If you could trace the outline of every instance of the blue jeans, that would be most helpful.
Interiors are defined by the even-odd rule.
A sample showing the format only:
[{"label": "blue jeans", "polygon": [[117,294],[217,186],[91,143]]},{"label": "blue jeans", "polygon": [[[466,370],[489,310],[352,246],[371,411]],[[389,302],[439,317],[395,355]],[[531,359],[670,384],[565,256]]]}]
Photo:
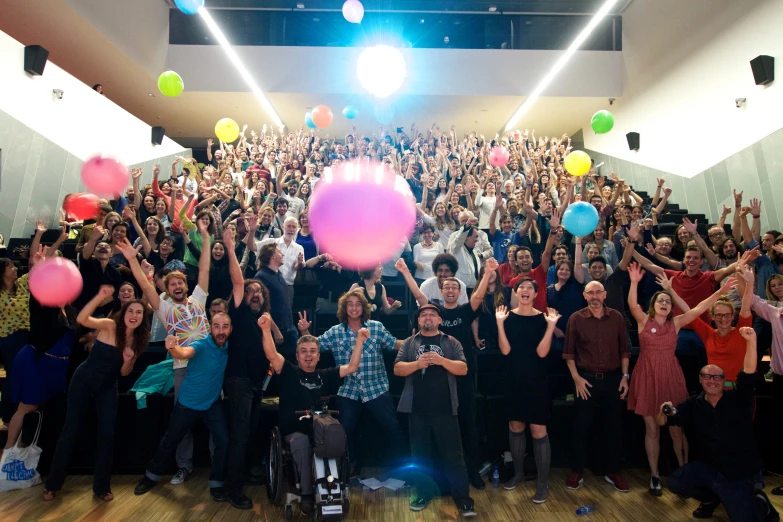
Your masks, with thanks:
[{"label": "blue jeans", "polygon": [[146,476],[152,480],[159,481],[165,472],[179,444],[199,418],[206,425],[215,444],[215,448],[212,457],[212,465],[208,483],[210,488],[223,487],[224,470],[229,439],[224,415],[220,399],[217,399],[207,411],[194,410],[178,404],[174,406],[167,431],[147,467]]},{"label": "blue jeans", "polygon": [[733,480],[720,473],[716,468],[701,462],[691,462],[673,471],[670,475],[668,482],[669,488],[673,493],[694,498],[703,503],[712,502],[722,502],[732,522],[754,522],[763,520],[766,513],[766,503],[755,497],[754,477],[745,477]]},{"label": "blue jeans", "polygon": [[391,449],[393,458],[398,459],[403,456],[404,436],[398,421],[396,409],[388,391],[378,397],[366,402],[359,401],[340,396],[337,397],[337,408],[340,412],[339,419],[345,430],[348,439],[350,459],[356,461],[354,432],[363,409],[368,409],[381,426],[387,437],[387,444]]}]

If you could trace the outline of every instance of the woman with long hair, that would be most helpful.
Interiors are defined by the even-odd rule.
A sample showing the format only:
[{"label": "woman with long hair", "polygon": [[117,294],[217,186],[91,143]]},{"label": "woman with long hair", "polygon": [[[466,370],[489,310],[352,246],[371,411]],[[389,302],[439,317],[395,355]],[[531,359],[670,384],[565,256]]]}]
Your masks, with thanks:
[{"label": "woman with long hair", "polygon": [[[486,294],[482,303],[477,312],[478,316],[476,321],[472,324],[475,345],[480,351],[486,348],[497,349],[498,345],[498,332],[495,314],[497,307],[508,306],[510,289],[508,289],[501,283],[499,271],[495,270],[490,275]],[[482,281],[486,270],[486,265],[483,265],[479,272],[478,280]],[[477,288],[472,292],[477,293]]]},{"label": "woman with long hair", "polygon": [[171,220],[169,216],[169,206],[167,201],[163,198],[158,198],[155,203],[155,216],[160,220],[163,225],[165,232],[169,232],[171,225]]},{"label": "woman with long hair", "polygon": [[448,210],[445,202],[437,202],[433,208],[432,216],[435,221],[434,225],[435,229],[433,238],[445,249],[448,245],[448,240],[452,233],[453,234],[457,227]]},{"label": "woman with long hair", "polygon": [[[636,263],[629,265],[628,272],[631,282],[628,298],[629,308],[638,325],[640,352],[630,384],[628,399],[628,409],[643,417],[646,426],[645,447],[651,471],[649,491],[653,496],[660,496],[662,491],[658,467],[658,460],[660,452],[660,427],[654,419],[662,403],[670,401],[674,404],[682,404],[688,397],[685,378],[675,354],[679,329],[695,321],[700,323],[699,315],[720,303],[719,298],[736,285],[733,280],[691,310],[672,288],[671,282],[664,274],[657,277],[657,282],[665,290],[656,292],[651,298],[647,314],[637,302],[638,286],[644,275],[644,271]],[[682,427],[670,426],[669,430],[679,465],[687,463],[687,442],[683,436]],[[687,312],[673,317],[674,305]],[[742,363],[743,353],[740,359],[740,367]]]},{"label": "woman with long hair", "polygon": [[509,357],[504,393],[506,414],[508,419],[510,447],[514,466],[514,476],[503,485],[506,490],[514,490],[524,479],[523,463],[526,451],[526,439],[525,430],[529,425],[533,443],[534,455],[538,476],[536,492],[531,501],[538,504],[545,502],[548,497],[548,478],[551,460],[551,449],[546,426],[550,417],[550,397],[544,361],[549,352],[559,314],[553,307],[544,313],[532,307],[538,290],[537,282],[529,278],[520,278],[514,289],[518,302],[518,307],[510,311],[503,305],[496,309],[500,353]]},{"label": "woman with long hair", "polygon": [[68,392],[66,420],[55,450],[50,473],[45,486],[44,500],[51,501],[63,485],[69,460],[88,409],[92,403],[96,409],[98,424],[93,486],[93,493],[104,501],[114,500],[110,485],[118,396],[117,385],[118,377],[130,374],[137,359],[144,351],[150,339],[150,324],[146,317],[144,304],[134,299],[127,302],[113,318],[98,319],[92,316],[101,302],[115,294],[111,285],[103,285],[97,295],[81,310],[76,321],[85,328],[97,330],[98,334],[87,358],[75,371],[71,380]]},{"label": "woman with long hair", "polygon": [[507,252],[507,257],[506,261],[499,265],[498,272],[501,282],[503,286],[509,286],[511,280],[519,274],[519,270],[516,264],[516,253],[519,247],[518,245],[510,245]]},{"label": "woman with long hair", "polygon": [[[564,344],[565,332],[568,321],[572,315],[585,306],[583,294],[584,284],[584,269],[581,263],[581,250],[577,247],[573,264],[568,258],[557,262],[555,270],[555,283],[547,286],[547,302],[549,306],[558,310],[561,316],[557,323],[554,334],[556,339],[552,342],[554,347],[561,351]],[[575,238],[578,246],[580,238]]]},{"label": "woman with long hair", "polygon": [[349,291],[360,289],[362,290],[366,299],[369,303],[371,308],[371,319],[378,321],[382,313],[387,315],[391,314],[402,305],[400,301],[393,301],[393,303],[389,303],[384,285],[380,282],[383,268],[381,264],[377,267],[359,272],[360,282],[352,285]]},{"label": "woman with long hair", "polygon": [[[184,205],[180,211],[180,217],[182,224],[182,231],[183,239],[188,244],[188,239],[199,252],[204,248],[202,235],[200,230],[205,229],[209,236],[210,245],[214,240],[217,229],[213,214],[208,210],[201,210],[195,217],[195,223],[188,218],[185,214],[185,210],[188,205]],[[194,290],[197,280],[199,259],[194,255],[189,247],[185,252],[183,259],[186,267],[186,272],[189,288]],[[184,236],[188,236],[187,240]]]}]

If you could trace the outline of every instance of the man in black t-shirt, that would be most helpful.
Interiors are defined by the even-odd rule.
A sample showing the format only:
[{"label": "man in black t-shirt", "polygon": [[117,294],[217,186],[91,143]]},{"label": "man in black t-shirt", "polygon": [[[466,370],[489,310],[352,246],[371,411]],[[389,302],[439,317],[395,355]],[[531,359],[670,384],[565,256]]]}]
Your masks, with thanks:
[{"label": "man in black t-shirt", "polygon": [[359,329],[349,364],[321,370],[316,369],[320,356],[320,347],[317,338],[309,335],[302,336],[298,341],[296,354],[298,366],[291,364],[277,351],[272,336],[272,321],[269,313],[265,313],[257,320],[257,325],[263,332],[263,348],[266,356],[274,371],[280,378],[280,392],[279,413],[281,434],[289,445],[298,473],[302,499],[300,504],[303,514],[308,515],[312,514],[314,502],[313,494],[312,453],[313,449],[310,439],[312,432],[312,419],[299,419],[295,412],[301,410],[312,410],[319,407],[321,398],[336,393],[341,384],[341,379],[357,371],[360,363],[363,343],[370,337],[370,332],[365,328]]},{"label": "man in black t-shirt", "polygon": [[[453,277],[444,278],[440,283],[443,305],[436,304],[439,308],[442,320],[440,331],[452,336],[462,345],[468,369],[467,376],[456,378],[459,398],[459,410],[458,417],[462,439],[463,452],[470,483],[475,489],[484,489],[486,486],[479,473],[480,464],[475,414],[475,379],[476,363],[473,338],[472,325],[484,300],[490,280],[497,277],[498,262],[492,257],[485,262],[484,274],[467,304],[459,305],[460,281]],[[427,298],[418,287],[404,262],[399,260],[396,267],[406,280],[410,290],[420,306],[427,305]]]}]

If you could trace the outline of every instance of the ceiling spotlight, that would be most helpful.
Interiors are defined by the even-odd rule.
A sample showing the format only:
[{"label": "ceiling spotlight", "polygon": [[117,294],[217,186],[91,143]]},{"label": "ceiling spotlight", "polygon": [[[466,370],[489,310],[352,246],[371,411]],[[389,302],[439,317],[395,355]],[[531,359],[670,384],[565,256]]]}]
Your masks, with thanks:
[{"label": "ceiling spotlight", "polygon": [[150,96],[148,97],[154,97],[156,96],[152,93],[147,94]]},{"label": "ceiling spotlight", "polygon": [[296,5],[297,9],[304,9],[305,7],[306,6],[302,3],[297,3]]},{"label": "ceiling spotlight", "polygon": [[489,12],[495,12],[497,11],[497,7],[495,6],[490,6],[489,8]]},{"label": "ceiling spotlight", "polygon": [[374,47],[364,48],[359,57],[357,67],[357,76],[361,85],[377,98],[385,98],[396,92],[402,85],[406,76],[406,67],[404,58],[399,50],[386,45],[379,45]]}]

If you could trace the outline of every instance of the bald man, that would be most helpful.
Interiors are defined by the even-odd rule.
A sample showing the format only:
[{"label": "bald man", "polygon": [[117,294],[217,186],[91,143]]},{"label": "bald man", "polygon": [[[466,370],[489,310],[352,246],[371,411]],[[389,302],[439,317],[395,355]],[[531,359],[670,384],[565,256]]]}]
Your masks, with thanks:
[{"label": "bald man", "polygon": [[741,327],[739,332],[746,341],[746,351],[742,370],[738,375],[735,386],[725,389],[725,371],[717,365],[705,365],[698,374],[703,391],[677,406],[676,410],[663,411],[665,406],[673,406],[670,402],[662,404],[656,418],[659,425],[683,426],[690,448],[689,462],[669,475],[669,487],[672,493],[695,498],[702,503],[692,515],[696,518],[710,518],[714,510],[722,503],[732,521],[762,521],[779,520],[779,516],[763,492],[756,490],[756,478],[761,474],[762,462],[756,447],[752,424],[753,418],[757,361],[755,331],[750,327]]},{"label": "bald man", "polygon": [[583,294],[588,306],[573,314],[568,321],[563,355],[575,384],[572,471],[566,481],[567,488],[574,490],[582,488],[586,449],[593,418],[596,412],[603,412],[602,438],[605,442],[607,459],[605,480],[618,491],[626,493],[630,490],[628,480],[621,472],[620,463],[622,448],[622,418],[625,398],[628,392],[630,351],[628,346],[626,322],[622,313],[605,305],[606,291],[601,282],[593,281],[586,285]]}]

